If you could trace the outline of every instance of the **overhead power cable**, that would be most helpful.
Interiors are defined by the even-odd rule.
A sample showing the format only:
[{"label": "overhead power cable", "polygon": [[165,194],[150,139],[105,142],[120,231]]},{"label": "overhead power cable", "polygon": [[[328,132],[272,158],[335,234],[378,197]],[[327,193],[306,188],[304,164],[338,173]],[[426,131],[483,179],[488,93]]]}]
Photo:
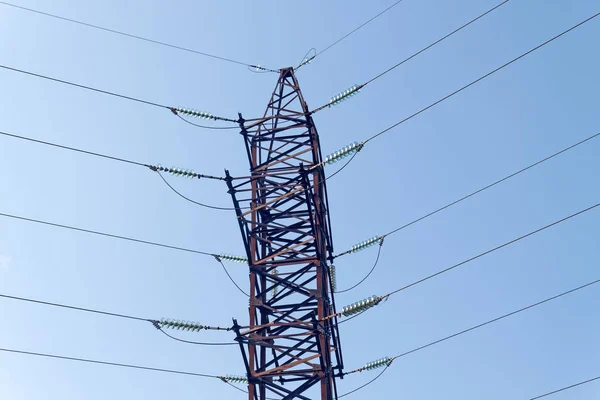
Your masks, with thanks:
[{"label": "overhead power cable", "polygon": [[385,75],[400,66],[428,50],[441,42],[457,33],[475,22],[499,8],[510,0],[505,0],[449,33],[396,64],[362,84],[353,86],[349,89],[332,98],[330,102],[312,111],[313,114],[323,109],[340,103],[348,99],[358,93],[363,88],[369,84]]},{"label": "overhead power cable", "polygon": [[560,392],[571,389],[575,387],[595,381],[600,379],[600,376],[596,376],[598,377],[593,378],[573,384],[569,386],[558,389],[532,398],[529,400],[536,400],[542,398],[547,397]]},{"label": "overhead power cable", "polygon": [[366,143],[380,136],[399,125],[411,119],[438,104],[472,86],[490,76],[530,54],[572,31],[590,21],[598,17],[600,13],[597,13],[592,16],[584,20],[535,47],[502,65],[488,73],[462,87],[459,89],[445,96],[439,100],[413,114],[376,134],[367,139],[364,143]]},{"label": "overhead power cable", "polygon": [[[331,164],[336,162],[351,155],[353,156],[344,166],[344,168],[353,160],[355,155],[369,142],[398,126],[404,123],[439,104],[490,76],[517,61],[548,44],[569,32],[597,17],[600,13],[597,13],[591,17],[577,24],[539,45],[515,58],[490,72],[434,102],[394,124],[383,130],[360,142],[355,142],[327,156],[324,161],[312,168],[324,166],[326,164]],[[355,85],[350,89],[341,93],[330,100],[330,103],[313,111],[312,113],[316,112],[330,105],[336,104],[356,94],[360,89],[359,85]]]},{"label": "overhead power cable", "polygon": [[173,167],[169,168],[162,167],[160,164],[154,165],[143,163],[122,158],[76,148],[62,145],[46,141],[35,139],[28,137],[0,131],[0,135],[46,145],[71,151],[103,158],[139,166],[145,167],[157,173],[163,182],[175,193],[187,201],[200,206],[217,210],[236,210],[232,207],[223,207],[211,205],[193,200],[184,195],[175,189],[163,176],[160,172],[167,172],[175,176],[179,176],[191,178],[219,180],[224,181],[224,177],[215,176],[197,173],[192,170],[182,169]]},{"label": "overhead power cable", "polygon": [[388,293],[382,296],[375,295],[354,303],[348,306],[343,307],[341,312],[327,316],[325,319],[330,319],[336,317],[343,316],[347,317],[359,315],[371,308],[379,304],[393,295],[445,273],[464,265],[503,248],[511,245],[520,241],[573,218],[590,211],[600,206],[600,202],[596,204],[553,222],[535,230],[497,246],[437,272],[420,279]]},{"label": "overhead power cable", "polygon": [[377,240],[386,238],[408,227],[434,215],[444,210],[462,202],[480,193],[529,170],[566,152],[590,141],[600,136],[600,131],[590,136],[552,154],[525,167],[501,178],[466,195],[443,206],[438,208],[399,227],[394,229],[387,233],[369,240],[361,243],[369,242],[364,246],[357,244],[350,249],[334,256],[334,258],[340,257],[363,249],[369,247],[374,244]]},{"label": "overhead power cable", "polygon": [[334,289],[336,294],[343,293],[350,291],[358,287],[359,286],[369,278],[369,276],[373,273],[377,266],[380,258],[382,246],[383,246],[383,240],[382,238],[379,242],[377,254],[376,259],[371,269],[370,270],[360,281],[348,288],[343,290],[336,290]]},{"label": "overhead power cable", "polygon": [[408,61],[424,52],[457,33],[475,22],[491,13],[507,3],[510,0],[505,0],[471,20],[457,28],[451,32],[415,53],[409,57],[403,60],[379,74],[369,80],[363,84],[363,87],[369,84],[385,75]]},{"label": "overhead power cable", "polygon": [[247,265],[247,261],[242,257],[235,256],[227,254],[218,254],[205,252],[198,250],[176,246],[155,242],[119,235],[93,230],[86,229],[37,219],[29,218],[12,214],[0,213],[0,216],[35,223],[55,227],[81,232],[117,239],[144,244],[164,248],[208,256],[212,257],[219,260],[225,260],[233,262],[246,263]]},{"label": "overhead power cable", "polygon": [[[89,23],[42,11],[17,5],[0,0],[0,4],[37,14],[72,23],[119,35],[154,44],[161,46],[183,51],[235,64],[241,65],[258,69],[258,66],[236,60],[229,58],[223,57],[193,49],[156,40],[133,34]],[[260,67],[261,70],[268,72],[279,72],[264,67]]]},{"label": "overhead power cable", "polygon": [[29,218],[12,214],[0,213],[0,216],[35,223],[55,227],[87,233],[106,237],[134,242],[154,246],[191,253],[214,257],[216,254],[193,249],[170,245],[135,238],[131,237],[118,235],[99,231],[86,229],[72,226],[45,221],[37,219]]},{"label": "overhead power cable", "polygon": [[188,177],[192,177],[200,179],[225,180],[225,178],[223,177],[209,175],[196,173],[195,172],[177,168],[165,168],[159,165],[154,165],[135,161],[128,159],[90,151],[41,140],[25,136],[13,134],[11,133],[0,131],[0,135],[13,138],[49,146],[93,156],[130,164],[145,167],[157,172],[167,172],[176,175],[180,175]]},{"label": "overhead power cable", "polygon": [[147,322],[151,324],[162,333],[175,340],[188,343],[211,346],[219,346],[238,345],[234,342],[201,342],[182,340],[166,333],[163,328],[191,331],[209,330],[222,331],[231,331],[230,327],[225,328],[221,327],[204,325],[196,323],[166,319],[158,320],[144,318],[117,313],[109,312],[87,308],[73,306],[65,304],[43,301],[29,298],[0,294],[0,298],[3,298],[54,307],[61,308],[119,318]]},{"label": "overhead power cable", "polygon": [[[119,94],[118,93],[96,88],[89,86],[36,73],[4,65],[0,65],[0,68],[7,70],[56,82],[108,95],[152,106],[169,110],[172,113],[181,117],[181,114],[193,117],[237,123],[237,120],[217,116],[207,113],[179,107],[173,107],[153,102],[130,96]],[[210,127],[206,126],[205,128],[213,129],[216,127]]]},{"label": "overhead power cable", "polygon": [[[600,279],[585,284],[537,302],[476,325],[415,348],[411,350],[401,353],[393,357],[385,357],[381,363],[370,363],[365,366],[348,372],[344,375],[352,374],[381,367],[385,367],[380,374],[370,381],[356,389],[343,395],[344,396],[355,392],[367,386],[376,380],[387,370],[394,360],[398,359],[433,346],[462,335],[502,320],[515,315],[575,292],[591,286],[600,283]],[[576,386],[575,385],[560,390],[564,390]],[[579,383],[581,384],[586,383],[594,379]],[[530,399],[533,400],[543,397],[543,396]],[[545,395],[547,395],[558,392],[556,391]]]},{"label": "overhead power cable", "polygon": [[0,351],[10,353],[27,355],[72,361],[74,361],[120,367],[167,373],[191,376],[209,378],[221,379],[221,377],[214,375],[191,372],[178,370],[150,367],[138,365],[112,362],[96,360],[84,358],[80,358],[44,353],[26,351],[6,348],[0,348]]},{"label": "overhead power cable", "polygon": [[[327,51],[342,41],[367,25],[399,4],[404,0],[398,0],[385,9],[380,12],[371,18],[343,36],[331,44],[326,47],[322,50],[318,52],[312,57],[309,59],[311,60],[323,53]],[[300,64],[298,68],[306,64],[309,58],[305,57],[304,61]]]},{"label": "overhead power cable", "polygon": [[386,295],[386,297],[397,293],[423,282],[450,271],[463,265],[508,246],[541,232],[554,226],[562,223],[582,214],[590,211],[600,206],[600,202],[595,204],[544,226],[493,248],[468,259],[419,280],[395,290]]}]

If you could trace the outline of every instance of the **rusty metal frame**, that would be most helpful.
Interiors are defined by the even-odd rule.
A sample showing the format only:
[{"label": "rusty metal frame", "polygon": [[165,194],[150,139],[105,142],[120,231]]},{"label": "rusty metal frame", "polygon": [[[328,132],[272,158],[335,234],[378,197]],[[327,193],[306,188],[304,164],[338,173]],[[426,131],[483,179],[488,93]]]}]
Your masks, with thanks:
[{"label": "rusty metal frame", "polygon": [[327,194],[318,134],[292,68],[281,69],[277,84],[262,118],[245,122],[240,114],[240,126],[250,164],[250,179],[233,180],[227,171],[227,182],[236,212],[249,263],[250,290],[249,313],[249,325],[244,327],[234,324],[249,379],[248,391],[250,400],[283,399],[309,399],[307,391],[320,384],[320,400],[337,399],[335,378],[342,375],[343,361],[336,318],[323,319],[336,311],[329,273],[329,261],[333,260],[333,248],[328,210]]}]

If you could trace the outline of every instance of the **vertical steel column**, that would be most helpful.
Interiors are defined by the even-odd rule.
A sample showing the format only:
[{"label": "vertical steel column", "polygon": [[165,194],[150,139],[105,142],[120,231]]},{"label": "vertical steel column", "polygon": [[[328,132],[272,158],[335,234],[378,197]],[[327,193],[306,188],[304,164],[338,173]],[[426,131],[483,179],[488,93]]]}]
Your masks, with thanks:
[{"label": "vertical steel column", "polygon": [[244,354],[249,382],[249,400],[284,399],[312,399],[319,390],[321,400],[336,399],[335,378],[342,371],[343,363],[336,318],[324,318],[336,312],[329,274],[328,260],[332,260],[333,248],[328,213],[328,204],[318,134],[292,68],[281,69],[278,82],[262,118],[246,121],[240,116],[241,133],[244,138],[250,165],[250,178],[236,180],[228,177],[227,183],[232,196],[249,262],[250,289],[249,324],[238,331],[238,341],[247,345]]}]

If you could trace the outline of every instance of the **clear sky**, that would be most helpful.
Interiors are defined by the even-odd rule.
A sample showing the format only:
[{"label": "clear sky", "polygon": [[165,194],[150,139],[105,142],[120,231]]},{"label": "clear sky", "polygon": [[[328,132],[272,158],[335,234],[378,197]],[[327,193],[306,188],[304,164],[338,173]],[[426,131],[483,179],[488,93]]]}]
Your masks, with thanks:
[{"label": "clear sky", "polygon": [[[328,183],[335,248],[339,252],[364,239],[388,231],[598,131],[598,94],[600,87],[600,19],[587,24],[502,71],[371,142],[344,171]],[[229,282],[218,264],[211,258],[0,218],[0,293],[154,318],[169,317],[227,326],[233,316],[247,322],[247,300]],[[598,278],[600,213],[597,209],[408,290],[340,328],[346,366],[349,370],[384,356],[391,356]],[[593,287],[395,361],[380,380],[348,399],[381,398],[487,400],[524,399],[598,375],[599,287]],[[0,136],[0,211],[212,252],[244,254],[234,212],[202,209],[174,195],[152,171]],[[0,5],[0,63],[174,106],[186,106],[234,118],[239,110],[251,118],[263,112],[277,76],[251,73],[245,67],[108,34]],[[321,49],[393,2],[389,1],[144,1],[13,0],[18,4],[273,68],[296,65],[311,47]],[[557,158],[386,239],[378,269],[361,287],[336,297],[339,306],[396,288],[599,202],[600,137]],[[146,162],[188,168],[219,175],[226,167],[239,176],[248,168],[241,137],[234,131],[202,130],[183,123],[167,111],[2,70],[0,74],[0,130]],[[372,135],[600,10],[597,0],[513,0],[490,15],[367,87],[359,96],[315,116],[324,154]],[[183,344],[164,337],[148,324],[0,299],[0,347],[223,375],[245,373],[237,347],[215,348]],[[499,0],[406,0],[372,23],[322,55],[297,74],[308,105],[315,108],[349,86],[366,80],[495,5]],[[220,381],[0,353],[0,398],[14,400],[47,399],[133,399],[200,398],[241,399],[245,396]],[[196,200],[227,206],[231,204],[223,183],[169,178],[174,186]],[[338,282],[341,289],[360,280],[372,265],[377,251],[373,248],[338,262]],[[600,384],[592,383],[552,397],[556,400],[600,398]],[[376,376],[374,371],[346,377],[338,386],[343,394]],[[231,334],[210,332],[180,337],[199,340],[230,340]],[[240,264],[228,264],[235,280],[247,288],[247,270]]]}]

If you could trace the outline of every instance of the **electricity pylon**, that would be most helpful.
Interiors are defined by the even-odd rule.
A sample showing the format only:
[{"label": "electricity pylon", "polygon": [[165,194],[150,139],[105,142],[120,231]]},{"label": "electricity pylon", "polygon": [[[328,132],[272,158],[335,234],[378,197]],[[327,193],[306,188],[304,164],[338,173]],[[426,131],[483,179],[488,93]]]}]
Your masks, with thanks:
[{"label": "electricity pylon", "polygon": [[336,317],[329,317],[336,312],[328,260],[332,260],[333,250],[326,187],[318,134],[292,68],[281,69],[277,84],[262,118],[245,121],[240,114],[241,133],[244,139],[250,166],[250,177],[238,180],[231,178],[227,171],[229,191],[232,196],[248,259],[250,280],[249,325],[241,327],[235,322],[237,336],[247,372],[249,400],[281,399],[315,399],[313,393],[320,389],[320,400],[330,400],[337,397],[335,377],[341,375],[343,362]]}]

